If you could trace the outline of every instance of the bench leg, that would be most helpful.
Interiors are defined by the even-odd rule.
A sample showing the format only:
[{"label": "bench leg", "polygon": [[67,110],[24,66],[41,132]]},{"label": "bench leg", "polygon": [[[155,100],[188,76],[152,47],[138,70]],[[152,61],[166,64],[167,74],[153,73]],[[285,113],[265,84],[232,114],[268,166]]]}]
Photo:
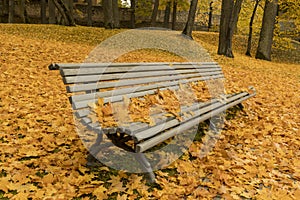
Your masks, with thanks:
[{"label": "bench leg", "polygon": [[219,132],[222,128],[222,126],[224,122],[224,118],[223,114],[218,114],[220,115],[214,116],[208,121],[210,122],[209,125],[210,130],[214,131],[213,132],[213,133],[218,134]]},{"label": "bench leg", "polygon": [[101,166],[102,164],[95,157],[100,151],[102,149],[106,147],[109,147],[109,145],[105,144],[101,145],[101,143],[103,139],[103,133],[101,132],[97,134],[97,138],[95,142],[89,149],[89,153],[87,157],[87,166],[93,167],[96,166]]},{"label": "bench leg", "polygon": [[155,175],[152,169],[150,164],[147,159],[143,153],[136,153],[134,154],[136,159],[140,164],[144,172],[145,171],[147,174],[149,179],[148,179],[150,183],[154,183],[155,181]]}]

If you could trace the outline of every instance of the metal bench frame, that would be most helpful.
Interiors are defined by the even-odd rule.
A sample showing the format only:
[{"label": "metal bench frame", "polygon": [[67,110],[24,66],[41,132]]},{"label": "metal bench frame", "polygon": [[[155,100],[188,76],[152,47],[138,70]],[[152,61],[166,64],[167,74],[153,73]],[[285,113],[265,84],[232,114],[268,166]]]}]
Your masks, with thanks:
[{"label": "metal bench frame", "polygon": [[[93,123],[89,117],[90,111],[89,104],[96,102],[98,97],[104,98],[104,103],[124,101],[123,100],[125,94],[128,98],[137,97],[142,97],[148,94],[154,94],[158,89],[163,90],[167,89],[174,90],[178,89],[181,84],[199,81],[221,79],[225,78],[218,63],[212,62],[204,63],[85,63],[63,64],[51,64],[48,68],[52,70],[59,69],[68,93],[72,93],[70,100],[76,116],[84,125],[98,134],[98,137],[91,149],[94,155],[101,150],[101,143],[104,133],[117,146],[127,151],[136,152],[136,158],[140,163],[142,168],[149,173],[151,182],[156,179],[150,164],[147,160],[143,153],[149,149],[186,130],[224,111],[229,108],[240,104],[245,100],[257,94],[253,88],[253,93],[243,92],[226,95],[225,102],[218,99],[213,99],[207,102],[198,102],[191,105],[184,105],[181,110],[182,122],[174,117],[166,117],[163,112],[159,119],[155,120],[156,125],[152,126],[148,124],[139,122],[133,122],[128,126],[123,126],[106,128],[102,128],[100,123]],[[124,144],[130,140],[134,140],[134,147]],[[193,115],[185,116],[187,112],[193,113]],[[101,90],[110,88],[106,91]]]}]

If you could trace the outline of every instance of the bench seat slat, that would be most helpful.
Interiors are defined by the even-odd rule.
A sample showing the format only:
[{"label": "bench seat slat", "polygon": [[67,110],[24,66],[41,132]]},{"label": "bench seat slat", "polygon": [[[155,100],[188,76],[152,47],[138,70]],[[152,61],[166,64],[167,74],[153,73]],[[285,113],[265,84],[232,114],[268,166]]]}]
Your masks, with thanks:
[{"label": "bench seat slat", "polygon": [[[176,125],[178,125],[184,123],[185,123],[185,121],[191,120],[191,119],[204,114],[212,110],[214,110],[225,105],[222,103],[218,101],[214,102],[216,103],[210,103],[200,109],[193,110],[194,114],[194,116],[182,116],[183,120],[181,123],[179,120],[175,119],[168,121],[165,123],[161,123],[160,125],[152,127],[150,127],[147,129],[143,131],[138,131],[138,133],[134,135],[134,137],[136,141],[140,141],[143,139],[151,137],[162,131],[170,128]],[[227,99],[228,102],[232,102],[236,101],[236,100],[248,95],[249,94],[244,92],[233,96]]]},{"label": "bench seat slat", "polygon": [[82,118],[87,116],[91,113],[90,109],[82,109],[80,110],[79,110],[75,112],[75,116],[78,118]]},{"label": "bench seat slat", "polygon": [[[197,102],[190,106],[182,106],[181,111],[178,115],[182,116],[186,113],[197,110],[209,105],[212,105],[218,102],[218,100],[216,99],[212,99],[211,101],[203,102]],[[137,134],[136,133],[147,129],[152,127],[149,124],[141,122],[134,122],[136,123],[131,123],[129,127],[121,127],[124,132],[125,133],[131,135]],[[156,115],[151,115],[151,118],[155,120],[155,125],[158,125],[174,119],[175,119],[175,116],[171,117],[164,116],[168,113],[166,112],[162,112],[164,113],[154,114]],[[229,94],[228,97],[230,96]]]},{"label": "bench seat slat", "polygon": [[220,107],[205,114],[199,116],[184,123],[180,124],[180,126],[175,127],[172,129],[147,140],[136,145],[136,151],[137,153],[141,153],[154,146],[180,133],[181,132],[185,131],[194,126],[200,124],[198,123],[206,120],[220,113],[233,106],[238,104],[247,99],[253,96],[254,95],[249,95],[247,92],[247,95],[230,103]]}]

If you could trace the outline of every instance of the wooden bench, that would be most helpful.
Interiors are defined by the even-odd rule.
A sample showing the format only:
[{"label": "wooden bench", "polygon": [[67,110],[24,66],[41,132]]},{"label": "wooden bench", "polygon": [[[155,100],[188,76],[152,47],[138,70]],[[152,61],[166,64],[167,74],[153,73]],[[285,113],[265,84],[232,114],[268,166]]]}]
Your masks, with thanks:
[{"label": "wooden bench", "polygon": [[[222,71],[219,65],[213,62],[205,63],[110,63],[112,64],[103,63],[51,64],[48,69],[59,69],[67,90],[71,94],[70,101],[77,117],[84,125],[98,134],[98,138],[91,151],[96,154],[99,150],[102,139],[104,133],[110,138],[115,145],[127,151],[136,152],[137,158],[145,172],[149,173],[151,181],[156,180],[150,164],[142,153],[178,134],[187,130],[203,121],[208,120],[213,116],[217,115],[251,97],[255,95],[255,89],[252,93],[244,92],[223,95],[221,99],[217,96],[213,96],[209,101],[201,102],[196,101],[189,105],[181,105],[181,110],[176,117],[171,115],[167,115],[165,110],[153,116],[154,124],[139,122],[132,122],[124,126],[120,125],[111,127],[104,127],[98,122],[93,122],[89,116],[92,111],[89,105],[98,101],[98,98],[103,98],[104,103],[109,103],[122,102],[125,95],[128,99],[136,97],[142,98],[146,95],[156,94],[158,90],[162,91],[167,89],[174,91],[178,90],[183,84],[224,79]],[[127,141],[133,141],[133,145],[128,145]],[[193,113],[188,115],[185,113]],[[178,116],[181,118],[179,121]]]}]

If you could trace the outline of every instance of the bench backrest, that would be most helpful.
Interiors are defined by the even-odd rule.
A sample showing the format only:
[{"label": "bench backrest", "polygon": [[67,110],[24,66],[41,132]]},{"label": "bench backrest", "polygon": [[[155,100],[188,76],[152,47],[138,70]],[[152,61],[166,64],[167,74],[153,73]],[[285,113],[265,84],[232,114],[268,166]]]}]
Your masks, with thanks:
[{"label": "bench backrest", "polygon": [[114,102],[121,101],[125,95],[127,98],[140,97],[149,94],[154,94],[158,89],[162,90],[167,89],[177,89],[180,84],[191,82],[223,78],[223,74],[221,69],[217,63],[211,62],[205,63],[112,63],[108,64],[104,63],[62,64],[58,66],[64,82],[67,86],[67,91],[73,94],[70,99],[74,110],[82,109],[88,107],[89,103],[97,101],[98,97],[103,98],[105,103],[108,102]]}]

